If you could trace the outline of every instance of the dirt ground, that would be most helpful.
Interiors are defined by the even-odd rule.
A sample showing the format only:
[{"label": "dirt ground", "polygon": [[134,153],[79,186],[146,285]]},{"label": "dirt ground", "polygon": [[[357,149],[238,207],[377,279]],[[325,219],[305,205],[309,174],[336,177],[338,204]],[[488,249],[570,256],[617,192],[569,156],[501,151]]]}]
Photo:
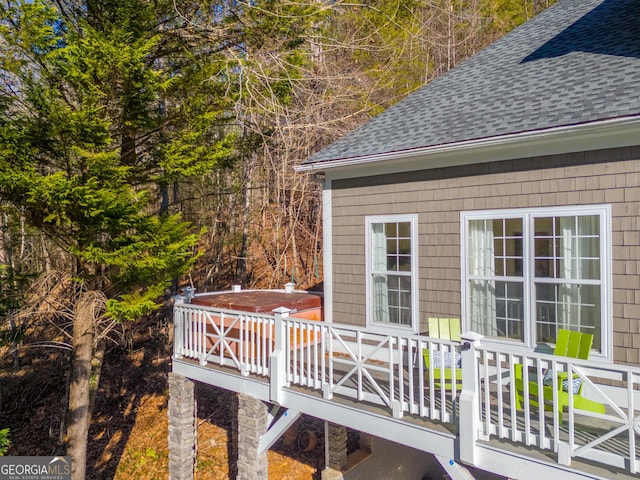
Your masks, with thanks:
[{"label": "dirt ground", "polygon": [[[166,479],[168,475],[168,386],[167,375],[170,370],[170,345],[167,324],[151,322],[128,333],[127,348],[114,348],[107,352],[89,436],[87,479],[137,479],[141,480]],[[65,381],[68,370],[67,352],[43,347],[22,348],[16,355],[5,345],[0,351],[0,428],[10,428],[11,445],[8,455],[47,455],[64,454],[59,433],[64,426],[65,400]],[[235,398],[233,393],[197,383],[196,391],[198,410],[198,437],[196,475],[197,480],[235,478],[235,463],[232,451],[230,406]],[[269,478],[277,480],[318,480],[324,463],[323,423],[308,416],[299,420],[299,431],[311,430],[317,434],[318,444],[311,452],[301,451],[296,442],[286,446],[282,437],[268,453]],[[24,339],[25,344],[41,336],[42,332],[34,332]]]}]

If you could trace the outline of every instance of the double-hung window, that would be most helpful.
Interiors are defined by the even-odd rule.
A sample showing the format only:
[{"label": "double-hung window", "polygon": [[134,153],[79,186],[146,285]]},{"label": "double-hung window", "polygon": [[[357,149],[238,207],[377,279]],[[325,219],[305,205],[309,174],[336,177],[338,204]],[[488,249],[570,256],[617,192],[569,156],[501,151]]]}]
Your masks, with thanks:
[{"label": "double-hung window", "polygon": [[393,326],[417,329],[417,215],[402,215],[400,216],[378,216],[366,218],[367,256],[367,321],[370,326],[388,327]]},{"label": "double-hung window", "polygon": [[463,212],[461,216],[462,228],[463,315],[468,321],[467,327],[488,337],[519,342],[532,348],[541,342],[554,344],[558,329],[576,330],[594,335],[593,349],[595,354],[610,356],[608,342],[612,328],[611,321],[610,268],[610,206],[602,205],[475,212]]}]

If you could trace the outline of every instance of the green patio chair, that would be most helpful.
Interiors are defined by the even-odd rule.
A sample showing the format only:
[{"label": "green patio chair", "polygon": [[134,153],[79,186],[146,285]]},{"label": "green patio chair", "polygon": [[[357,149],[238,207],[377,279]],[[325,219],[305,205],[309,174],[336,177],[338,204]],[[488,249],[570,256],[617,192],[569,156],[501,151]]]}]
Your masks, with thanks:
[{"label": "green patio chair", "polygon": [[[452,386],[453,372],[455,369],[455,382],[458,389],[461,389],[462,379],[461,357],[459,352],[454,351],[452,352],[446,351],[441,355],[439,351],[434,351],[432,359],[428,348],[424,348],[422,353],[424,361],[426,374],[429,376],[430,366],[433,362],[434,385],[439,388],[443,382],[445,386]],[[460,342],[461,340],[461,327],[459,318],[428,318],[429,331],[428,334],[431,337]],[[440,369],[441,358],[444,363],[444,369]]]},{"label": "green patio chair", "polygon": [[[569,382],[568,372],[558,372],[558,388],[557,397],[560,423],[561,422],[563,409],[569,405],[569,395],[572,394],[574,408],[597,413],[605,413],[605,408],[603,404],[583,397],[583,380],[575,374]],[[553,355],[586,360],[588,359],[593,341],[593,335],[579,332],[559,329]],[[552,373],[550,369],[545,372],[542,380],[543,384],[543,402],[547,410],[553,409],[553,382]],[[518,363],[515,367],[515,375],[516,408],[523,409],[524,393],[523,365]],[[530,405],[539,406],[538,393],[538,382],[535,378],[528,381]]]}]

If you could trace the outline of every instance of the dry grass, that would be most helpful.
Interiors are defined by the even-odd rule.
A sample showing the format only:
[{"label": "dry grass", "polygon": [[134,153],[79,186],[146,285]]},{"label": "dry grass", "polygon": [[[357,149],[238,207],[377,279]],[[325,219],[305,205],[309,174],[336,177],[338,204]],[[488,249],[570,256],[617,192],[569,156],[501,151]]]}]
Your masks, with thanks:
[{"label": "dry grass", "polygon": [[[126,480],[134,478],[140,480],[166,479],[168,471],[168,453],[167,434],[168,424],[166,410],[167,399],[160,395],[147,395],[138,408],[135,422],[116,470],[115,480]],[[229,432],[224,428],[201,418],[198,427],[198,452],[195,479],[200,480],[229,480]],[[312,480],[317,472],[315,468],[301,460],[271,450],[268,454],[269,470],[269,478],[284,480]],[[103,453],[104,461],[109,462],[110,448],[108,444]],[[118,444],[118,439],[114,437],[114,444]]]},{"label": "dry grass", "polygon": [[[127,333],[130,340],[128,348],[117,347],[107,352],[89,436],[87,478],[96,479],[138,480],[164,479],[168,478],[168,388],[167,375],[170,370],[170,358],[166,324],[153,322],[137,325],[135,331]],[[7,455],[51,455],[64,453],[64,447],[59,443],[60,431],[65,412],[64,389],[68,359],[65,350],[41,348],[24,348],[19,351],[19,366],[14,365],[9,347],[5,345],[0,348],[0,428],[10,428],[11,447]],[[198,452],[196,470],[196,480],[235,478],[229,472],[233,467],[230,406],[236,394],[224,390],[197,384],[198,406]],[[315,428],[320,444],[311,452],[302,452],[295,446],[284,446],[281,440],[268,452],[269,478],[277,480],[319,480],[324,454],[321,423],[311,419],[304,419],[301,428]],[[53,326],[47,324],[47,333],[31,328],[24,338],[25,344],[33,344],[44,337],[51,338]]]}]

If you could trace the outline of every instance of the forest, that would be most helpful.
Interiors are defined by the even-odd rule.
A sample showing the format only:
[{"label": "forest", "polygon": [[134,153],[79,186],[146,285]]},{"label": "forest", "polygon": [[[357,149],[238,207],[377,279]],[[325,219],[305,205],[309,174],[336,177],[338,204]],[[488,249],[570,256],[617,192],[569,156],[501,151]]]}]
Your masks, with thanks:
[{"label": "forest", "polygon": [[[321,185],[292,169],[316,152],[549,6],[548,0],[1,0],[0,7],[0,452],[9,455],[71,455],[74,479],[113,477],[116,467],[100,466],[100,417],[124,408],[118,398],[130,378],[145,379],[145,361],[123,371],[118,361],[147,347],[167,369],[171,350],[171,297],[188,285],[205,292],[240,284],[245,288],[279,288],[291,280],[301,289],[322,284]],[[166,388],[160,375],[157,389]]]}]

